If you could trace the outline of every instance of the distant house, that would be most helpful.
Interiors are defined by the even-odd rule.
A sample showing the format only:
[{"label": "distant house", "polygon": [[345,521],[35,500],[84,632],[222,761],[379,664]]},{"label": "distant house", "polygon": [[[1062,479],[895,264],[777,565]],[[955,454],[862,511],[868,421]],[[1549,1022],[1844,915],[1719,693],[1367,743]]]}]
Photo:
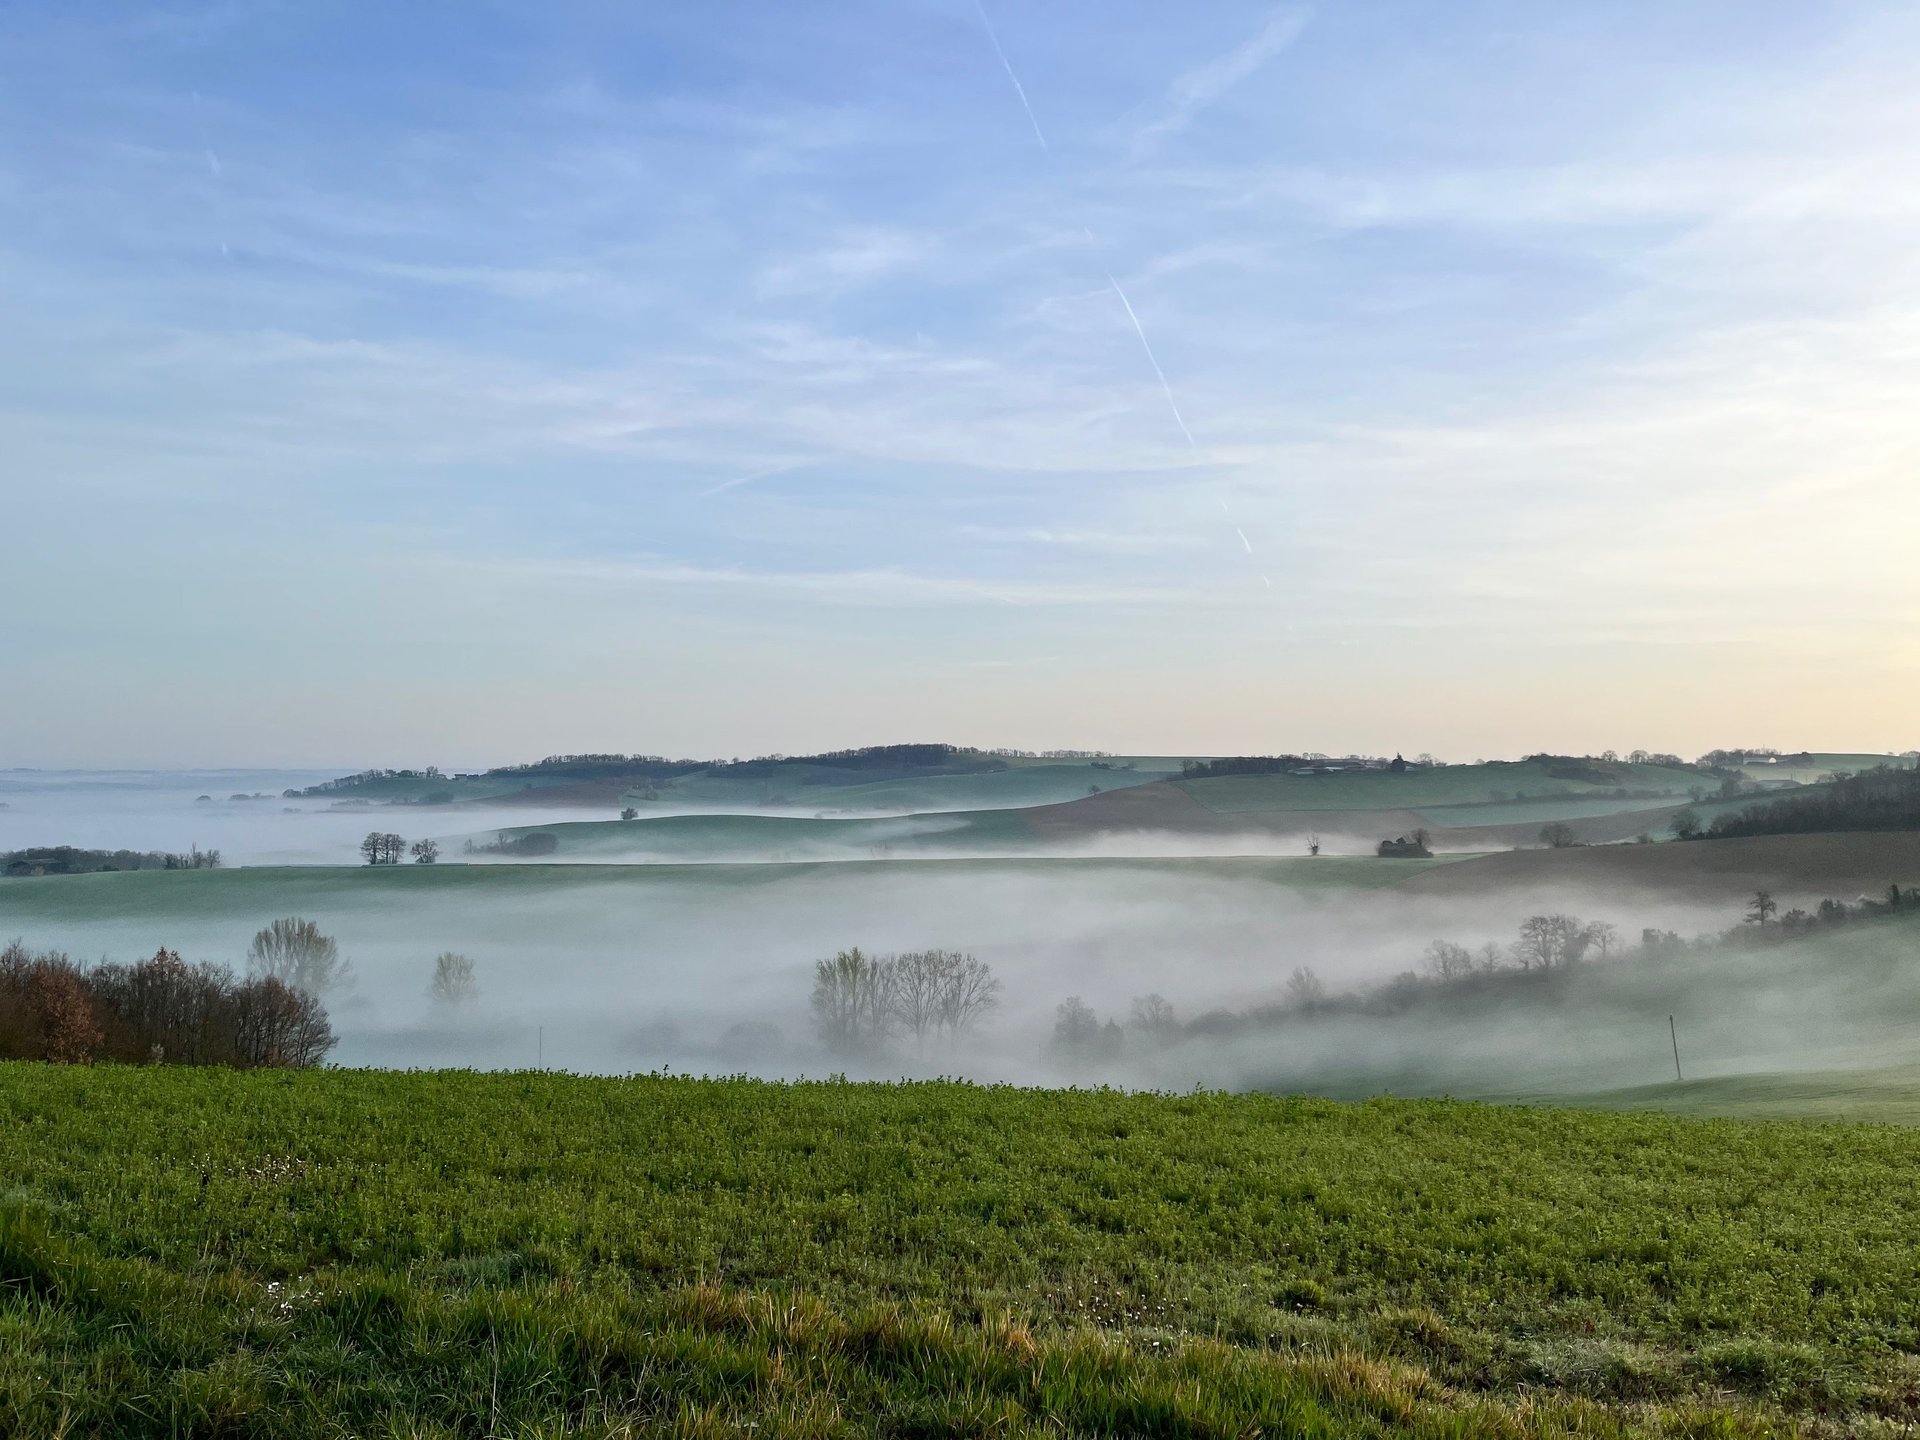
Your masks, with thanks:
[{"label": "distant house", "polygon": [[1377,855],[1381,858],[1432,858],[1432,852],[1421,839],[1404,836],[1393,839],[1382,840],[1377,847]]}]

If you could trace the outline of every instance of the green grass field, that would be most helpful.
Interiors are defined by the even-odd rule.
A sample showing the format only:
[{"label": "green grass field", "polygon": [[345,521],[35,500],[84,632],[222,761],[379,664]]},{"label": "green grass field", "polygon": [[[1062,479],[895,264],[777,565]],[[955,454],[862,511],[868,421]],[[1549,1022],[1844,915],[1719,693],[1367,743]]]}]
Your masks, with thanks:
[{"label": "green grass field", "polygon": [[1415,813],[1436,829],[1505,825],[1546,824],[1550,822],[1629,813],[1686,803],[1686,796],[1667,800],[1639,798],[1621,798],[1601,793],[1581,795],[1558,796],[1534,800],[1449,806],[1420,806]]},{"label": "green grass field", "polygon": [[799,884],[816,875],[947,875],[963,880],[1003,876],[1125,876],[1145,869],[1175,877],[1212,878],[1268,883],[1291,890],[1365,890],[1391,886],[1416,874],[1472,857],[1449,854],[1424,861],[1382,861],[1367,857],[1034,858],[912,860],[731,864],[458,864],[381,867],[262,867],[209,871],[137,871],[0,881],[0,934],[26,934],[39,922],[77,923],[95,919],[183,919],[319,911],[344,904],[391,909],[431,898],[536,903],[561,896],[590,904],[594,895],[692,884],[722,892],[749,887]]},{"label": "green grass field", "polygon": [[1717,1077],[1603,1092],[1584,1097],[1553,1097],[1552,1102],[1615,1110],[1656,1110],[1685,1115],[1744,1118],[1831,1120],[1920,1125],[1920,1065],[1872,1069],[1768,1073]]},{"label": "green grass field", "polygon": [[1920,1133],[1891,1127],[1750,1123],[1459,1104],[904,1086],[343,1071],[288,1074],[0,1066],[0,1431],[10,1436],[1108,1435],[1435,1436],[1891,1434],[1920,1417],[1920,1253],[1910,1229],[1920,1198]]},{"label": "green grass field", "polygon": [[659,804],[716,804],[759,805],[775,801],[796,808],[830,811],[932,812],[958,810],[1013,809],[1066,802],[1086,795],[1090,785],[1107,791],[1167,778],[1168,770],[1140,764],[1134,769],[1095,769],[1090,761],[1026,761],[998,771],[887,780],[851,785],[819,785],[739,779],[699,774],[658,787]]},{"label": "green grass field", "polygon": [[745,814],[685,815],[631,820],[583,821],[513,828],[499,833],[513,837],[537,832],[557,836],[560,858],[614,857],[692,863],[765,859],[775,861],[882,858],[898,854],[1039,849],[1040,843],[1017,809],[968,811],[880,818],[818,818]]}]

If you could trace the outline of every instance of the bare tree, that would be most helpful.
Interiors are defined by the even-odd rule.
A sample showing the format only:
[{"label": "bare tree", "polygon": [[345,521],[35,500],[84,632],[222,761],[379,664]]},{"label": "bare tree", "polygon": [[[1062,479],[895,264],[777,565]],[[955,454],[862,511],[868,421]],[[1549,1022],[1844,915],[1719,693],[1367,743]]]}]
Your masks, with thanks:
[{"label": "bare tree", "polygon": [[1576,847],[1579,843],[1576,833],[1571,826],[1563,822],[1555,821],[1544,825],[1538,833],[1539,843],[1548,848],[1555,849]]},{"label": "bare tree", "polygon": [[908,952],[891,958],[887,963],[893,977],[890,999],[892,1015],[903,1031],[921,1046],[939,1028],[944,986],[941,963],[944,951]]},{"label": "bare tree", "polygon": [[1778,905],[1768,890],[1762,889],[1757,891],[1748,906],[1746,917],[1748,922],[1764,927],[1778,910]]},{"label": "bare tree", "polygon": [[1610,922],[1596,921],[1588,924],[1585,928],[1586,943],[1588,948],[1597,950],[1602,960],[1607,959],[1619,939],[1619,928]]},{"label": "bare tree", "polygon": [[351,973],[351,964],[340,958],[336,941],[321,933],[314,921],[288,916],[257,932],[248,950],[248,972],[259,978],[273,978],[290,987],[320,998],[346,983]]},{"label": "bare tree", "polygon": [[1427,948],[1425,955],[1425,967],[1428,973],[1440,980],[1449,981],[1461,978],[1472,973],[1474,966],[1473,956],[1465,947],[1453,942],[1435,939]]},{"label": "bare tree", "polygon": [[424,838],[412,844],[408,850],[416,864],[435,864],[439,856],[439,848],[436,842],[430,838]]},{"label": "bare tree", "polygon": [[936,1008],[937,1024],[949,1040],[956,1040],[970,1030],[986,1012],[996,1005],[1000,984],[987,965],[969,953],[932,951],[927,953],[939,978]]},{"label": "bare tree", "polygon": [[444,952],[436,958],[429,994],[435,1001],[452,1005],[465,1005],[477,1000],[479,993],[474,964],[470,958],[456,952]]},{"label": "bare tree", "polygon": [[1173,1006],[1161,995],[1155,993],[1133,998],[1129,1028],[1139,1034],[1150,1043],[1165,1046],[1178,1037],[1179,1025]]}]

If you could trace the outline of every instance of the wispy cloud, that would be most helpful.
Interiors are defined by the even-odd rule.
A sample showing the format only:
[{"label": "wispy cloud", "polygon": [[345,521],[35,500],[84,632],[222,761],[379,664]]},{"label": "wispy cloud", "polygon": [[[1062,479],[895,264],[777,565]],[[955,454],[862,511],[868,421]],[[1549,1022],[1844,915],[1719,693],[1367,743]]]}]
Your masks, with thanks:
[{"label": "wispy cloud", "polygon": [[1212,105],[1286,49],[1304,32],[1311,18],[1311,11],[1284,5],[1271,13],[1259,30],[1238,45],[1181,75],[1174,81],[1157,112],[1137,129],[1134,137],[1137,148],[1147,148],[1186,128],[1200,111]]},{"label": "wispy cloud", "polygon": [[[1056,627],[1044,648],[1137,679],[1142,654],[1180,655],[1188,686],[1226,714],[1277,619],[1351,657],[1316,675],[1330,725],[1358,669],[1406,661],[1382,636],[1417,628],[1471,686],[1541,644],[1790,647],[1845,651],[1853,695],[1920,695],[1857,640],[1864,625],[1913,629],[1920,583],[1901,545],[1920,525],[1909,474],[1920,449],[1920,202],[1906,179],[1919,139],[1920,11],[1856,0],[1820,7],[1522,7],[1494,34],[1472,10],[1400,27],[1363,8],[1215,7],[1208,34],[1248,38],[1165,84],[1199,28],[1193,12],[1146,9],[1122,44],[1070,9],[1027,8],[997,57],[970,7],[741,10],[646,7],[527,22],[547,58],[535,83],[499,72],[499,16],[430,41],[397,10],[357,9],[369,43],[323,56],[297,96],[241,81],[304,42],[298,7],[185,10],[157,25],[30,7],[0,64],[0,133],[35,136],[0,163],[0,387],[7,394],[8,524],[43,576],[90,565],[109,593],[83,644],[139,660],[107,611],[155,576],[142,558],[211,544],[280,557],[308,590],[375,565],[422,587],[395,605],[510,593],[498,612],[605,625],[666,598],[688,626],[718,615],[743,634],[774,616],[871,681],[877,636],[965,654],[972,638]],[[230,583],[206,566],[198,601],[350,651],[368,639],[257,567]],[[542,623],[525,664],[597,664],[569,624]],[[101,509],[129,518],[111,555],[99,554]],[[1022,120],[1076,164],[1039,164]]]},{"label": "wispy cloud", "polygon": [[1218,605],[1225,597],[1204,588],[958,577],[893,569],[870,569],[809,572],[703,566],[651,560],[488,558],[443,555],[435,564],[444,573],[487,582],[603,589],[708,591],[859,607],[955,607],[989,603],[1027,607],[1101,608]]},{"label": "wispy cloud", "polygon": [[1135,532],[1058,529],[1037,526],[1021,528],[968,524],[958,528],[960,536],[993,545],[1042,546],[1113,555],[1146,554],[1195,550],[1209,543],[1197,535],[1172,531],[1165,528]]}]

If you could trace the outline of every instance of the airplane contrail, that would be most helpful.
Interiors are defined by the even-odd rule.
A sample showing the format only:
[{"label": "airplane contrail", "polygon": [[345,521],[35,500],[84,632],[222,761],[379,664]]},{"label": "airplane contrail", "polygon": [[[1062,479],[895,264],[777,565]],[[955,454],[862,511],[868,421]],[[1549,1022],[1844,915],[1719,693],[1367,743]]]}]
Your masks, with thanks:
[{"label": "airplane contrail", "polygon": [[[1109,271],[1105,273],[1110,286],[1119,299],[1162,390],[1170,411],[1190,450],[1198,454],[1198,445],[1184,418],[1171,385],[1155,354],[1145,328],[1116,276]],[[1051,150],[1024,87],[999,40],[981,0],[973,0],[974,7],[992,47],[1013,87],[1043,152],[1051,159]],[[1237,524],[1224,497],[1216,497],[1223,513],[1228,519],[1247,554],[1252,557],[1256,551],[1242,528]],[[1088,226],[1082,225],[1082,234],[1097,251],[1101,244]],[[1272,589],[1271,579],[1263,573],[1260,578],[1267,589]]]},{"label": "airplane contrail", "polygon": [[1023,86],[999,41],[981,0],[974,0],[975,8],[990,42],[1018,96],[1042,151],[1051,156],[1050,148]]},{"label": "airplane contrail", "polygon": [[1197,450],[1197,445],[1183,418],[1171,387],[1153,351],[1143,326],[1124,291],[1115,277],[1110,272],[1107,277],[1112,288],[1121,301],[1160,384],[1171,411],[1190,449]]},{"label": "airplane contrail", "polygon": [[723,481],[699,492],[700,496],[712,496],[745,484],[783,474],[799,469],[812,462],[806,461],[795,461],[781,464],[761,469]]}]

